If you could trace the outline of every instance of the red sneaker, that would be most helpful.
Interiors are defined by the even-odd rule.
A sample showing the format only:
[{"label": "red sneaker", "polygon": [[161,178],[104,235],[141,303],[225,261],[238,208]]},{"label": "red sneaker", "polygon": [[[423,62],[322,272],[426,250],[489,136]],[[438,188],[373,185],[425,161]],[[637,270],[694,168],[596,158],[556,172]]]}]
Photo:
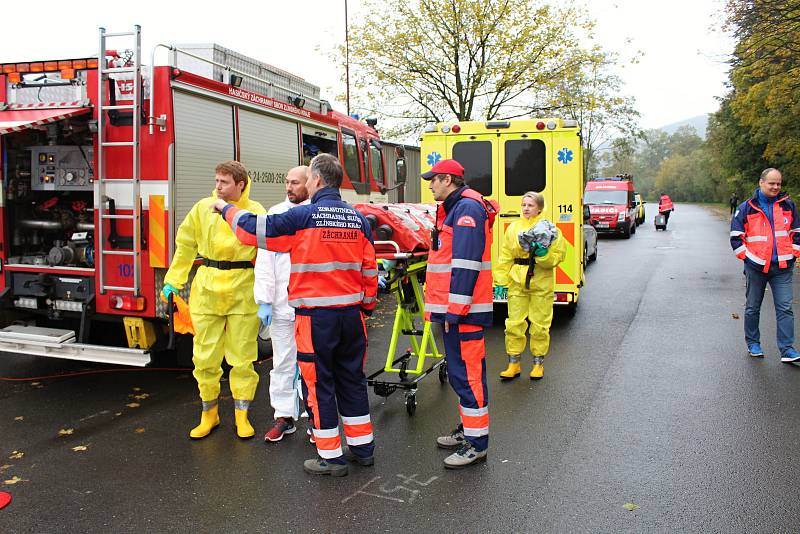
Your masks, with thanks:
[{"label": "red sneaker", "polygon": [[284,435],[291,434],[296,431],[296,427],[292,418],[288,417],[279,417],[275,419],[272,427],[265,433],[264,439],[265,441],[276,442],[282,440]]}]

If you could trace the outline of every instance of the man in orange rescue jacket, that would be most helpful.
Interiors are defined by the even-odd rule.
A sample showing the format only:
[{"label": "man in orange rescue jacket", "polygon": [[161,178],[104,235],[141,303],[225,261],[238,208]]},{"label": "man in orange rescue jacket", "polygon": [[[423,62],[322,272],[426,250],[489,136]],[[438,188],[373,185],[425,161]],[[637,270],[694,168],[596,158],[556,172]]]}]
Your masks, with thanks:
[{"label": "man in orange rescue jacket", "polygon": [[377,286],[377,268],[370,226],[364,216],[340,198],[339,188],[344,174],[337,158],[328,154],[319,154],[310,163],[306,185],[312,203],[298,206],[284,213],[272,215],[257,215],[224,202],[217,202],[213,208],[219,211],[242,243],[277,252],[288,252],[292,261],[288,290],[289,305],[295,308],[295,338],[305,397],[311,410],[313,433],[319,457],[304,462],[305,471],[312,474],[343,476],[348,475],[348,466],[341,443],[338,421],[341,413],[348,450],[346,458],[361,465],[373,465],[374,440],[369,411],[367,387],[363,367],[366,355],[367,336],[363,316],[371,313],[376,304]]},{"label": "man in orange rescue jacket", "polygon": [[489,421],[485,358],[484,328],[493,324],[493,294],[491,262],[492,227],[497,210],[495,205],[487,203],[480,194],[464,184],[464,167],[455,160],[442,160],[421,176],[428,181],[434,198],[439,203],[426,276],[425,307],[426,320],[443,324],[447,368],[450,384],[458,395],[461,422],[451,434],[437,438],[439,448],[456,450],[443,461],[446,468],[459,469],[485,460],[487,455]]},{"label": "man in orange rescue jacket", "polygon": [[792,307],[792,280],[795,260],[800,254],[800,222],[795,204],[785,193],[781,193],[782,175],[777,169],[769,168],[762,172],[759,182],[759,187],[751,198],[739,205],[731,221],[730,242],[736,256],[744,262],[744,272],[746,279],[746,302],[744,322],[744,330],[749,356],[756,358],[765,357],[760,342],[759,322],[761,306],[765,292],[766,284],[770,285],[776,312],[777,340],[782,362],[789,363],[800,361],[800,354],[794,347],[794,319]]}]

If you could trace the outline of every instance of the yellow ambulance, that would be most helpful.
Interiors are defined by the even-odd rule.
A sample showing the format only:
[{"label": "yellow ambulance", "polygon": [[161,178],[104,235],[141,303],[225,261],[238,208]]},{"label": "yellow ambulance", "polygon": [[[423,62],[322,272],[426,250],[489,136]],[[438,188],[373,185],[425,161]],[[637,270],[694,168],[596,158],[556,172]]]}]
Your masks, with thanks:
[{"label": "yellow ambulance", "polygon": [[[522,120],[469,121],[429,124],[421,138],[421,172],[427,172],[440,159],[455,159],[464,166],[466,183],[489,199],[494,199],[500,204],[500,213],[495,223],[492,255],[493,261],[498,257],[502,234],[510,224],[521,216],[521,197],[527,191],[541,192],[544,196],[548,217],[556,224],[567,243],[567,253],[564,260],[556,269],[555,304],[566,306],[572,314],[575,310],[584,278],[583,195],[583,163],[580,132],[576,121],[559,119],[528,119]],[[430,203],[434,202],[426,181],[421,186],[421,202]]]}]

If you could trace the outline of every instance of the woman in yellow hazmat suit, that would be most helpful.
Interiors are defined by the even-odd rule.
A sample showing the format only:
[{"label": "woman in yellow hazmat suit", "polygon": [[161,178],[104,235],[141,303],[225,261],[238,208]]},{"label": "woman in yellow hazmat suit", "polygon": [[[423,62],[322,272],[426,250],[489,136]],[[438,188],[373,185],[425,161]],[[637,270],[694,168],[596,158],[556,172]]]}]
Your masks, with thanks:
[{"label": "woman in yellow hazmat suit", "polygon": [[[549,332],[553,316],[554,280],[554,268],[563,261],[566,253],[565,240],[558,231],[555,239],[546,248],[535,244],[528,253],[520,243],[520,234],[530,230],[545,217],[544,197],[540,193],[528,192],[522,196],[522,217],[508,226],[503,237],[499,258],[495,270],[495,285],[508,287],[508,317],[505,323],[505,342],[509,360],[508,367],[500,373],[501,379],[513,379],[520,375],[521,369],[520,356],[525,349],[527,324],[526,319],[530,321],[530,346],[533,357],[533,366],[530,379],[541,379],[544,373],[544,357],[549,350],[550,336]],[[529,275],[530,254],[534,254],[533,276]]]},{"label": "woman in yellow hazmat suit", "polygon": [[197,202],[180,225],[176,236],[175,253],[165,279],[163,293],[165,297],[180,290],[186,282],[197,256],[204,258],[191,284],[189,304],[194,331],[193,350],[194,376],[197,381],[203,410],[200,424],[191,430],[190,437],[196,440],[205,437],[219,424],[218,401],[222,371],[221,364],[224,356],[231,367],[229,384],[234,401],[237,436],[248,439],[255,434],[247,416],[249,405],[254,397],[259,378],[253,367],[257,354],[257,338],[260,322],[257,316],[258,307],[253,297],[255,247],[243,245],[235,236],[227,222],[211,210],[212,203],[221,198],[251,212],[262,214],[267,213],[262,206],[249,198],[250,184],[245,167],[238,162],[229,161],[216,166],[215,188],[211,196]]}]

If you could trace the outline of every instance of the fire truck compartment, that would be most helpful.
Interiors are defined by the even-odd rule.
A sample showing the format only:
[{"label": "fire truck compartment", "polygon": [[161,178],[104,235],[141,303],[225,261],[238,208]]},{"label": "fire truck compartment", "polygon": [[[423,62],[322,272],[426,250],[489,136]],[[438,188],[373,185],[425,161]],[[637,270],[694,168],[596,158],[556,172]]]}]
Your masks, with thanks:
[{"label": "fire truck compartment", "polygon": [[22,325],[12,325],[0,330],[0,351],[39,356],[141,367],[147,366],[151,362],[150,352],[146,350],[74,343],[76,338],[74,330],[68,330]]},{"label": "fire truck compartment", "polygon": [[[3,158],[6,181],[4,194],[7,235],[7,264],[51,267],[94,268],[94,168],[93,141],[89,113],[64,114],[69,110],[49,110],[59,112],[54,121],[36,125],[29,123],[26,128],[3,134]],[[15,292],[23,288],[17,283],[16,274],[12,283]],[[25,275],[22,283],[30,284]],[[93,284],[87,288],[93,292]]]},{"label": "fire truck compartment", "polygon": [[80,301],[84,303],[95,296],[95,280],[91,277],[87,277],[50,273],[11,272],[12,290],[15,296],[48,297],[48,298]]}]

